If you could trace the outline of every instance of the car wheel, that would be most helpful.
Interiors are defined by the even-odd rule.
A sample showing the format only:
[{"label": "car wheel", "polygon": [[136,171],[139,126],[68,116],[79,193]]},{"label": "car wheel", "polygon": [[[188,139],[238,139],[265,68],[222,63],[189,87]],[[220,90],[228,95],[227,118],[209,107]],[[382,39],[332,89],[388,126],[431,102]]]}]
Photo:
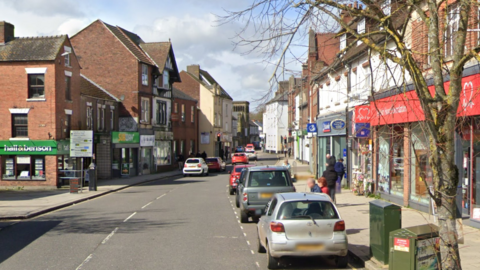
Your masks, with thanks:
[{"label": "car wheel", "polygon": [[241,214],[240,219],[241,223],[248,223],[248,217],[247,213],[243,212],[245,211],[240,211],[240,216]]},{"label": "car wheel", "polygon": [[346,268],[348,264],[348,256],[335,256],[335,263],[336,267],[341,268]]},{"label": "car wheel", "polygon": [[265,247],[262,245],[259,237],[258,230],[257,233],[257,252],[260,253],[265,253],[266,251]]},{"label": "car wheel", "polygon": [[229,193],[230,195],[234,195],[234,191],[230,186],[229,188]]},{"label": "car wheel", "polygon": [[237,194],[236,198],[235,202],[236,201],[235,203],[237,208],[240,208],[240,204],[238,199],[238,195]]},{"label": "car wheel", "polygon": [[209,176],[209,174],[208,169],[205,175],[208,176]]},{"label": "car wheel", "polygon": [[205,176],[204,175],[204,171],[202,170],[200,174],[201,177]]},{"label": "car wheel", "polygon": [[271,256],[270,251],[269,245],[267,241],[266,245],[267,259],[267,268],[270,269],[278,269],[279,265],[279,261],[278,258],[275,258]]}]

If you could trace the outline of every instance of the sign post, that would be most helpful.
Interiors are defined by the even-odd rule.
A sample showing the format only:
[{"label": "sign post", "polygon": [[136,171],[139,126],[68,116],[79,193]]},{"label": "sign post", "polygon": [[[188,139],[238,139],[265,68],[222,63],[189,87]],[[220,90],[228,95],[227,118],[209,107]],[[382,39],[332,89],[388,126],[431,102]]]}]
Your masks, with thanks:
[{"label": "sign post", "polygon": [[[70,130],[70,157],[81,157],[81,164],[80,172],[81,170],[82,192],[83,192],[84,179],[83,176],[84,171],[83,170],[83,157],[93,157],[93,131],[89,130]],[[95,179],[89,179],[89,185],[91,180],[95,181]],[[93,184],[96,186],[96,183]]]}]

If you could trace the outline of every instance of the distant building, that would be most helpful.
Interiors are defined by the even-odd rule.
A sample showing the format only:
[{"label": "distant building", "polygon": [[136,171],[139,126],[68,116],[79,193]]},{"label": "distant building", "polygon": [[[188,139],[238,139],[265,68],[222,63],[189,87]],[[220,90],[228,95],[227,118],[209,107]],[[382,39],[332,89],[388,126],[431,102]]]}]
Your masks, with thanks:
[{"label": "distant building", "polygon": [[265,150],[271,153],[280,153],[287,148],[288,124],[288,92],[284,86],[289,84],[287,82],[280,82],[279,87],[275,95],[266,105],[266,110],[263,117],[263,125],[265,136]]},{"label": "distant building", "polygon": [[249,101],[233,101],[233,108],[232,113],[237,120],[237,132],[234,137],[234,145],[237,146],[245,145],[250,142],[249,135]]}]

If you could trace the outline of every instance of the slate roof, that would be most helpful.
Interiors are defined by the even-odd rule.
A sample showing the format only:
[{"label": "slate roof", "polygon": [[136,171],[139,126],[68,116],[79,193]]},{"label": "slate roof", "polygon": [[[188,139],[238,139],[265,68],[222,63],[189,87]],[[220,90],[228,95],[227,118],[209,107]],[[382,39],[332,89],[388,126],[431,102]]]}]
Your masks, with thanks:
[{"label": "slate roof", "polygon": [[80,89],[80,93],[83,95],[105,100],[110,100],[120,102],[120,100],[111,94],[106,90],[85,76],[85,75],[81,74]]},{"label": "slate roof", "polygon": [[191,97],[185,93],[174,87],[172,87],[172,92],[173,98],[175,98],[187,100],[199,102],[197,100]]},{"label": "slate roof", "polygon": [[139,36],[122,28],[118,26],[115,26],[102,22],[124,46],[141,62],[155,66],[155,64],[143,51],[140,47],[140,44],[144,42]]},{"label": "slate roof", "polygon": [[288,92],[284,92],[281,94],[279,94],[274,97],[269,101],[265,104],[269,104],[280,101],[288,101]]},{"label": "slate roof", "polygon": [[67,37],[65,34],[60,36],[34,37],[15,38],[14,40],[8,42],[4,45],[0,45],[0,61],[54,61],[57,57]]},{"label": "slate roof", "polygon": [[158,68],[160,73],[163,74],[166,62],[171,51],[173,58],[171,58],[174,71],[174,74],[169,74],[175,78],[174,82],[181,82],[179,72],[178,74],[178,69],[173,52],[171,42],[153,42],[151,43],[142,43],[139,45],[146,53],[155,63]]}]

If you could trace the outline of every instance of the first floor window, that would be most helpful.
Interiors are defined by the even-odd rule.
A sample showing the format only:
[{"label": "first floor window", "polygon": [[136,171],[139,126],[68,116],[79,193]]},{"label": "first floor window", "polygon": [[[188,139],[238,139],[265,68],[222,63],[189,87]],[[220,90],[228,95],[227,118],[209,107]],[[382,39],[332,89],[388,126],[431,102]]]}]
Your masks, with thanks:
[{"label": "first floor window", "polygon": [[65,126],[65,132],[66,138],[70,138],[71,122],[71,115],[66,115]]},{"label": "first floor window", "polygon": [[194,123],[195,122],[194,117],[195,119],[195,106],[191,106],[191,123]]},{"label": "first floor window", "polygon": [[166,102],[158,100],[156,101],[157,105],[157,111],[156,116],[157,124],[160,125],[166,125],[167,123],[167,106]]},{"label": "first floor window", "polygon": [[45,156],[2,156],[2,180],[45,180]]},{"label": "first floor window", "polygon": [[142,84],[144,85],[148,85],[148,66],[144,64],[142,64]]},{"label": "first floor window", "polygon": [[45,96],[45,78],[44,74],[29,74],[28,77],[29,88],[28,89],[28,98],[44,98]]},{"label": "first floor window", "polygon": [[141,121],[148,124],[150,120],[150,100],[147,98],[141,98]]},{"label": "first floor window", "polygon": [[181,114],[181,118],[182,122],[185,122],[185,106],[183,103],[181,106],[181,111],[182,109]]},{"label": "first floor window", "polygon": [[12,137],[28,137],[28,114],[12,114]]},{"label": "first floor window", "polygon": [[65,85],[66,89],[65,94],[65,99],[67,100],[71,100],[71,77],[67,76],[65,76]]},{"label": "first floor window", "polygon": [[86,113],[86,121],[87,129],[90,130],[92,129],[93,125],[93,110],[91,106],[87,106]]}]

